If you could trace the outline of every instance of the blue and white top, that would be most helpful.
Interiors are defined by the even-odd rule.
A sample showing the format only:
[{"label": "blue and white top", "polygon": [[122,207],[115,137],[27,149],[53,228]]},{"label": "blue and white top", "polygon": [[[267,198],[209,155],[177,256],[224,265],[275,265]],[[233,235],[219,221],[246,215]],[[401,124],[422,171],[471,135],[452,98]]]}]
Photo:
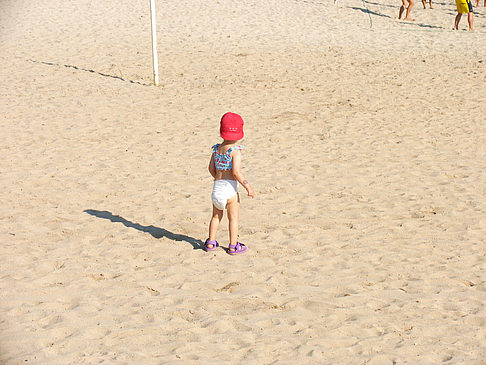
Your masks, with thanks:
[{"label": "blue and white top", "polygon": [[243,146],[238,146],[232,147],[225,153],[218,153],[217,151],[220,144],[215,144],[217,145],[212,146],[215,164],[216,169],[221,170],[231,170],[232,168],[232,159],[231,155],[232,151],[237,150],[243,150]]}]

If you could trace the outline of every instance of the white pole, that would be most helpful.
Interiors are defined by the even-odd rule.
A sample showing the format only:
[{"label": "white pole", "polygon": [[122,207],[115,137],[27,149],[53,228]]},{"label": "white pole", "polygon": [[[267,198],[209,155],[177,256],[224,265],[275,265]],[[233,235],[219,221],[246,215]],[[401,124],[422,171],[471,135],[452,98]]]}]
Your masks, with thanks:
[{"label": "white pole", "polygon": [[156,26],[155,7],[154,0],[150,0],[151,23],[152,43],[153,68],[154,80],[154,84],[159,87],[158,65],[157,49],[156,38],[157,38],[156,31]]}]

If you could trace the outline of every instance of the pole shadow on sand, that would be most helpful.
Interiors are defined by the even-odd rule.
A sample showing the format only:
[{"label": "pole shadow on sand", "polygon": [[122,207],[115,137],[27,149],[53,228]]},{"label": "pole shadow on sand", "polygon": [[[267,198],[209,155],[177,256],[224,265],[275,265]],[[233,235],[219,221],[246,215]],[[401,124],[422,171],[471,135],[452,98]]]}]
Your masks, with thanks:
[{"label": "pole shadow on sand", "polygon": [[108,211],[100,211],[91,209],[87,209],[83,211],[88,214],[92,215],[98,218],[107,219],[115,223],[121,223],[125,226],[131,228],[147,233],[149,233],[155,238],[159,239],[165,237],[171,240],[178,241],[184,241],[192,245],[194,249],[203,249],[204,245],[202,241],[189,236],[174,233],[162,228],[156,227],[152,225],[148,226],[144,226],[127,220],[121,216],[115,215]]},{"label": "pole shadow on sand", "polygon": [[40,61],[29,59],[28,61],[35,63],[40,64],[51,66],[55,66],[59,67],[63,66],[67,68],[71,68],[76,70],[81,71],[87,72],[100,75],[101,76],[116,79],[123,81],[129,82],[133,84],[138,84],[144,86],[153,86],[150,84],[144,83],[137,81],[135,81],[124,78],[121,76],[112,75],[104,73],[90,69],[83,68],[78,66],[66,64],[62,65],[58,63]]}]

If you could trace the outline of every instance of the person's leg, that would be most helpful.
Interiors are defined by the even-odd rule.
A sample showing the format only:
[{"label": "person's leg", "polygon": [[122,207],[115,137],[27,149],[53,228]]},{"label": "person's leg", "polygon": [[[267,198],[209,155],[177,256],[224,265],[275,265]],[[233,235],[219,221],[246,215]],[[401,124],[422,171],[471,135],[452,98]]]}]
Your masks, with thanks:
[{"label": "person's leg", "polygon": [[414,5],[414,0],[408,0],[409,4],[407,10],[405,18],[405,20],[410,20],[410,21],[414,20],[410,17],[411,10]]},{"label": "person's leg", "polygon": [[458,13],[455,18],[454,27],[453,29],[456,30],[458,30],[458,26],[462,16],[462,13]]},{"label": "person's leg", "polygon": [[429,1],[430,9],[434,9],[433,8],[432,0]]},{"label": "person's leg", "polygon": [[400,20],[404,11],[408,5],[408,1],[406,0],[402,0],[402,5],[399,10],[399,17],[398,17]]},{"label": "person's leg", "polygon": [[239,198],[238,194],[228,200],[227,207],[227,211],[229,223],[229,231],[230,245],[237,245],[238,234],[239,214]]},{"label": "person's leg", "polygon": [[422,0],[422,3],[425,10],[426,8],[426,0]]},{"label": "person's leg", "polygon": [[[214,241],[216,240],[216,236],[219,226],[220,223],[223,216],[223,211],[218,209],[213,205],[213,211],[209,226],[209,241]],[[211,244],[208,244],[209,249],[215,246]]]},{"label": "person's leg", "polygon": [[473,28],[474,18],[474,14],[472,11],[468,13],[468,18],[469,30],[471,31],[475,30]]}]

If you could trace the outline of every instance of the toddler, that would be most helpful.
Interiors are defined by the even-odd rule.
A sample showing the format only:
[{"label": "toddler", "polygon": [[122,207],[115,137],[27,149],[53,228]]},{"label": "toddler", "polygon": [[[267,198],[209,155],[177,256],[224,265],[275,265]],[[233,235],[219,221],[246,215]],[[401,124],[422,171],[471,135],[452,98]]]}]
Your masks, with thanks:
[{"label": "toddler", "polygon": [[226,209],[229,222],[229,235],[230,241],[228,253],[232,255],[244,253],[247,249],[247,246],[237,241],[238,237],[239,204],[238,185],[239,182],[247,191],[248,195],[253,198],[255,194],[250,184],[245,178],[241,170],[241,154],[242,146],[236,144],[244,137],[243,128],[244,122],[240,115],[228,112],[222,116],[220,124],[220,134],[223,139],[223,143],[214,145],[209,165],[209,171],[214,179],[213,191],[211,196],[213,204],[213,211],[209,226],[209,237],[205,243],[205,251],[214,251],[219,245],[216,239],[216,235],[225,209]]}]

